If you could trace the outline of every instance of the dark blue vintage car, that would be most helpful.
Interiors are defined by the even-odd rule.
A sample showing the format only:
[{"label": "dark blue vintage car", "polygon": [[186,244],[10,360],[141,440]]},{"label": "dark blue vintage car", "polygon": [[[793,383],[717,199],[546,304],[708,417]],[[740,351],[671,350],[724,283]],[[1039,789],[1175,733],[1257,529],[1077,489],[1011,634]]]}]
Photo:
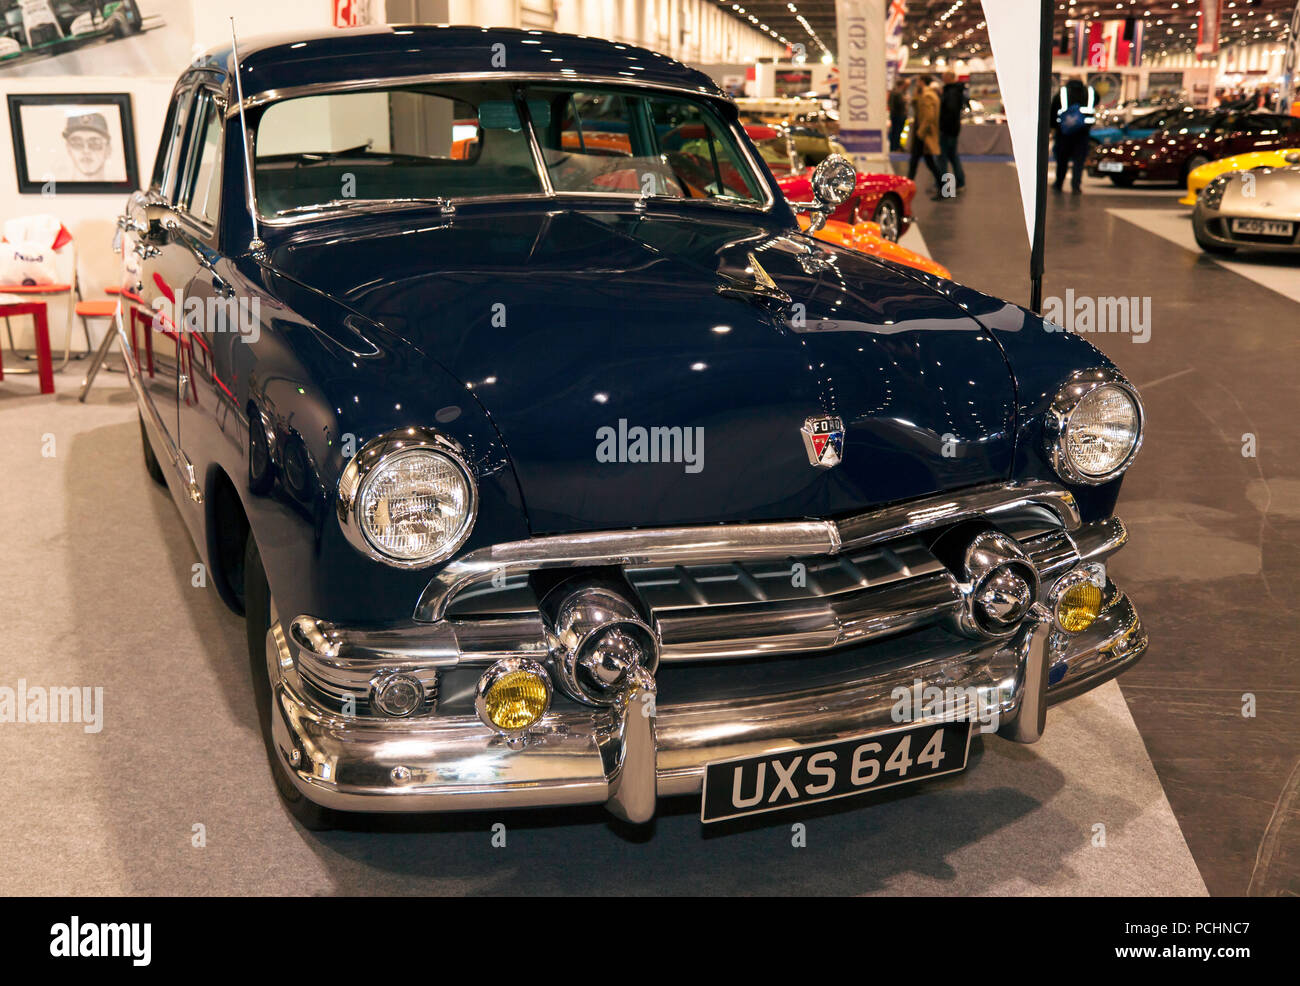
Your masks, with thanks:
[{"label": "dark blue vintage car", "polygon": [[[434,811],[600,803],[631,823],[651,819],[658,796],[695,795],[705,822],[848,795],[963,769],[973,734],[988,730],[1027,743],[1042,735],[1047,707],[1107,680],[1139,659],[1148,639],[1128,598],[1107,578],[1107,559],[1128,537],[1113,511],[1122,477],[1140,446],[1143,411],[1136,391],[1096,348],[1010,303],[809,237],[738,123],[736,107],[707,77],[655,52],[587,37],[468,27],[383,28],[252,42],[199,59],[178,82],[151,181],[120,217],[126,262],[119,330],[140,407],[146,466],[171,492],[224,601],[243,614],[269,756],[283,798],[306,826],[329,826],[340,811]],[[853,185],[846,161],[823,162],[807,209],[823,217]]]}]

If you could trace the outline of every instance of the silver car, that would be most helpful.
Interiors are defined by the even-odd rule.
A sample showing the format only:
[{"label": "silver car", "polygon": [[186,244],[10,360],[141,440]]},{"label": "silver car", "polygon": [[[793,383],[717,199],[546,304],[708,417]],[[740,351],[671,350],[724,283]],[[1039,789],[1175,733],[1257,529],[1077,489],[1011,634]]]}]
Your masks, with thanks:
[{"label": "silver car", "polygon": [[1207,252],[1217,254],[1231,253],[1240,248],[1276,251],[1300,251],[1300,151],[1286,154],[1287,167],[1263,167],[1219,175],[1202,190],[1193,213],[1194,233],[1198,245]]}]

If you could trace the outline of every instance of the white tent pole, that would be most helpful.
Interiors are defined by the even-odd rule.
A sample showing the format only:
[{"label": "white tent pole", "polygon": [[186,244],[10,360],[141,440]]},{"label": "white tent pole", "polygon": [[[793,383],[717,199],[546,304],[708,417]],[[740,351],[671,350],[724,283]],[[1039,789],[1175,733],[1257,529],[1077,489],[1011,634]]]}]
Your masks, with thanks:
[{"label": "white tent pole", "polygon": [[1041,11],[1039,65],[1039,124],[1036,165],[1035,217],[1031,247],[1031,310],[1040,315],[1042,311],[1042,295],[1044,267],[1046,195],[1050,124],[1055,107],[1048,106],[1051,99],[1051,77],[1055,11],[1054,0],[1040,0]]}]

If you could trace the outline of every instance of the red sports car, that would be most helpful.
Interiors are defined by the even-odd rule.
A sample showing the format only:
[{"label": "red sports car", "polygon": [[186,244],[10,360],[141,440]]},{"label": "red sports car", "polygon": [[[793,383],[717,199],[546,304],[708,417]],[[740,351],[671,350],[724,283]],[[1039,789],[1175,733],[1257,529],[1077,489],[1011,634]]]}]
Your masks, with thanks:
[{"label": "red sports car", "polygon": [[1127,187],[1139,180],[1185,183],[1190,172],[1203,164],[1228,156],[1295,146],[1300,135],[1300,118],[1273,113],[1225,111],[1216,114],[1208,125],[1188,126],[1162,131],[1146,138],[1126,140],[1116,144],[1097,148],[1089,158],[1088,171],[1095,177],[1108,177],[1116,186]]},{"label": "red sports car", "polygon": [[[910,179],[890,173],[858,173],[855,191],[829,218],[853,224],[865,221],[874,221],[881,227],[881,236],[896,242],[912,221],[911,204],[916,191],[916,184]],[[744,129],[759,151],[788,200],[792,202],[809,202],[813,200],[811,185],[812,168],[805,166],[804,158],[798,154],[788,133],[782,129],[766,125],[746,124]]]}]

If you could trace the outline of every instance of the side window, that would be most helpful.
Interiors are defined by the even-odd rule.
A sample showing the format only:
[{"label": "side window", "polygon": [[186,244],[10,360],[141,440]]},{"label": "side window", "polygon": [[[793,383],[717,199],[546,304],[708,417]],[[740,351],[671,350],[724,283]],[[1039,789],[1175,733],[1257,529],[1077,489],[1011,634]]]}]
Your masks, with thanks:
[{"label": "side window", "polygon": [[702,111],[698,105],[656,99],[651,100],[651,109],[659,128],[671,128],[660,135],[661,146],[676,175],[685,177],[689,194],[720,198],[735,198],[752,201],[760,197],[758,190],[750,185],[748,167],[739,162],[734,143],[724,136],[717,123]]},{"label": "side window", "polygon": [[182,92],[174,99],[168,120],[169,129],[165,137],[167,147],[163,171],[159,181],[159,190],[163,199],[169,203],[174,203],[177,199],[178,176],[181,172],[185,147],[185,135],[188,127],[195,91],[191,88]]},{"label": "side window", "polygon": [[224,134],[219,106],[210,91],[203,91],[200,95],[195,116],[195,124],[189,144],[190,150],[185,171],[186,178],[178,206],[196,218],[214,225],[218,215],[224,143]]}]

